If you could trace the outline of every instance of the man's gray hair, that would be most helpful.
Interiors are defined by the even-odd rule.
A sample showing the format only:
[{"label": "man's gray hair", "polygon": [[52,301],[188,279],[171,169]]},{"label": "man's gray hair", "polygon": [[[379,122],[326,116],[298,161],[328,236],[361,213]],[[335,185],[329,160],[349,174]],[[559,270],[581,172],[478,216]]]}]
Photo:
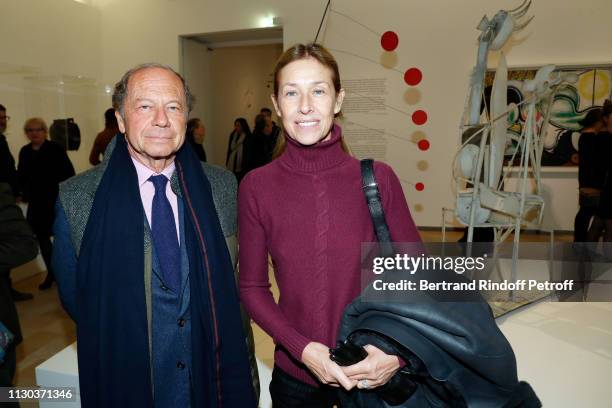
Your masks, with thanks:
[{"label": "man's gray hair", "polygon": [[144,63],[136,66],[127,71],[122,77],[119,82],[116,83],[112,97],[112,105],[115,110],[119,112],[122,117],[124,117],[125,100],[128,93],[128,84],[132,75],[142,70],[152,68],[160,68],[171,72],[179,78],[183,86],[186,102],[187,111],[186,116],[191,112],[194,102],[194,97],[191,93],[185,79],[180,74],[170,67],[170,66],[158,63]]}]

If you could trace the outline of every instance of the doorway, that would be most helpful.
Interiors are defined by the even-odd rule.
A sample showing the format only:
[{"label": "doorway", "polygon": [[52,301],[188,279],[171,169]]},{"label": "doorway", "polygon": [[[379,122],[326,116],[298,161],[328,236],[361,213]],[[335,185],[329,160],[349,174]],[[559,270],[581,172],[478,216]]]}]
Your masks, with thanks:
[{"label": "doorway", "polygon": [[204,122],[206,129],[206,136],[203,144],[206,151],[208,162],[225,167],[228,140],[236,118],[244,117],[252,129],[255,117],[264,106],[274,110],[269,96],[273,91],[273,72],[276,61],[283,51],[283,27],[271,27],[267,28],[181,36],[181,71],[196,98],[196,102],[190,117],[198,117]]}]

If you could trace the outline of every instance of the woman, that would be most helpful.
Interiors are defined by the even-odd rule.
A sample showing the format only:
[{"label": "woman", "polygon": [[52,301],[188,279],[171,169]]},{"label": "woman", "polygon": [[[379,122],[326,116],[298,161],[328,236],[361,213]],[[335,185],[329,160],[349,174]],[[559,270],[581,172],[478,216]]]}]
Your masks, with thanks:
[{"label": "woman", "polygon": [[206,157],[206,153],[203,147],[203,143],[205,136],[205,128],[202,122],[199,118],[192,118],[187,122],[186,131],[186,139],[190,144],[193,148],[200,161],[205,162],[207,161]]},{"label": "woman", "polygon": [[48,128],[43,119],[37,118],[29,118],[24,125],[24,132],[30,143],[21,148],[19,155],[18,171],[18,179],[22,200],[28,203],[27,218],[37,238],[42,256],[47,268],[47,275],[44,281],[38,288],[42,290],[50,288],[55,280],[51,263],[52,245],[51,240],[53,223],[55,218],[54,208],[59,190],[59,183],[74,175],[75,171],[63,147],[53,141],[47,140]]},{"label": "woman", "polygon": [[234,173],[239,183],[247,170],[245,152],[246,154],[245,147],[248,143],[251,137],[249,126],[245,118],[237,118],[234,122],[234,128],[229,137],[226,159],[226,168]]},{"label": "woman", "polygon": [[580,123],[583,127],[579,140],[578,150],[579,152],[579,202],[580,208],[575,218],[574,229],[574,242],[586,242],[588,229],[592,218],[597,212],[601,192],[605,180],[606,168],[606,159],[602,152],[600,142],[603,136],[598,134],[602,129],[604,125],[602,119],[602,110],[598,108],[589,111],[585,117]]},{"label": "woman", "polygon": [[[612,147],[612,102],[606,99],[602,111],[602,117],[604,125],[604,129],[598,136],[600,139],[597,147],[602,158],[602,163],[604,163],[605,175],[601,178],[604,180],[599,202],[599,207],[597,211],[597,216],[593,222],[593,224],[589,230],[589,240],[594,241],[598,238],[600,229],[604,229],[604,242],[612,242],[612,162],[606,157]],[[612,250],[608,249],[608,245],[603,245],[607,256],[612,257]]]},{"label": "woman", "polygon": [[[354,370],[355,366],[342,368],[329,359],[329,348],[335,345],[338,326],[344,309],[360,292],[361,243],[377,241],[363,193],[359,161],[349,155],[339,126],[334,123],[334,117],[339,114],[344,96],[336,61],[326,49],[316,44],[298,44],[289,49],[280,57],[275,69],[273,103],[285,131],[277,150],[278,158],[266,165],[250,172],[244,179],[239,190],[240,290],[242,301],[253,319],[272,337],[276,344],[274,373],[270,389],[274,407],[329,406],[336,401],[333,386],[371,388],[383,385],[401,367],[398,358],[367,345],[368,361],[373,369],[367,372]],[[382,163],[374,163],[386,217],[390,222],[390,231],[394,241],[421,242],[409,212],[399,180],[390,167]],[[278,305],[273,299],[268,278],[268,253],[272,257],[275,267],[275,276],[280,292]]]}]

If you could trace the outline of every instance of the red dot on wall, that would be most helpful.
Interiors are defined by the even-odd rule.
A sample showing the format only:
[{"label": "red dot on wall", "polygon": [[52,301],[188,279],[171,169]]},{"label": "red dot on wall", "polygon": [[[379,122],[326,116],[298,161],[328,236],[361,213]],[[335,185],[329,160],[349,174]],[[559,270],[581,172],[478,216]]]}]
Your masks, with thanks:
[{"label": "red dot on wall", "polygon": [[412,115],[412,120],[414,124],[418,125],[422,125],[426,123],[427,121],[427,114],[425,111],[421,110],[416,110]]},{"label": "red dot on wall", "polygon": [[423,76],[421,71],[417,68],[414,68],[414,67],[407,70],[404,75],[404,79],[407,84],[411,86],[415,86],[419,84],[421,81]]},{"label": "red dot on wall", "polygon": [[423,191],[425,187],[423,183],[419,182],[415,184],[415,189],[418,191]]},{"label": "red dot on wall", "polygon": [[399,41],[399,39],[396,33],[392,31],[386,31],[381,37],[381,44],[382,48],[386,51],[392,51],[396,49],[398,45]]},{"label": "red dot on wall", "polygon": [[418,148],[423,151],[425,151],[429,149],[430,147],[430,143],[428,140],[424,139],[423,139],[418,142]]}]

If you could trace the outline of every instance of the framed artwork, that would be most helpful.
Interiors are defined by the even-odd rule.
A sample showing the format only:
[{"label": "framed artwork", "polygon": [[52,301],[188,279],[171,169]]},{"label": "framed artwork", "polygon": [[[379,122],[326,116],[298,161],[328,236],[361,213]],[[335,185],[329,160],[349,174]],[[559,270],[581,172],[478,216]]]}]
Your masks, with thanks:
[{"label": "framed artwork", "polygon": [[[607,66],[558,67],[556,71],[571,72],[578,76],[576,83],[563,85],[554,97],[548,126],[545,133],[544,142],[544,147],[541,160],[542,166],[578,166],[578,144],[581,128],[580,122],[590,110],[602,107],[606,99],[610,99],[612,94],[612,65]],[[508,118],[508,134],[520,135],[526,115],[525,109],[519,104],[526,99],[523,90],[524,81],[534,78],[537,68],[521,69],[508,68],[508,91],[507,96],[509,113]],[[489,99],[494,77],[494,72],[488,71],[485,78],[485,99]],[[510,160],[516,149],[515,144],[509,144],[506,150],[506,163]],[[544,107],[538,107],[537,118],[540,127],[544,120]],[[517,154],[514,162],[521,156]]]}]

